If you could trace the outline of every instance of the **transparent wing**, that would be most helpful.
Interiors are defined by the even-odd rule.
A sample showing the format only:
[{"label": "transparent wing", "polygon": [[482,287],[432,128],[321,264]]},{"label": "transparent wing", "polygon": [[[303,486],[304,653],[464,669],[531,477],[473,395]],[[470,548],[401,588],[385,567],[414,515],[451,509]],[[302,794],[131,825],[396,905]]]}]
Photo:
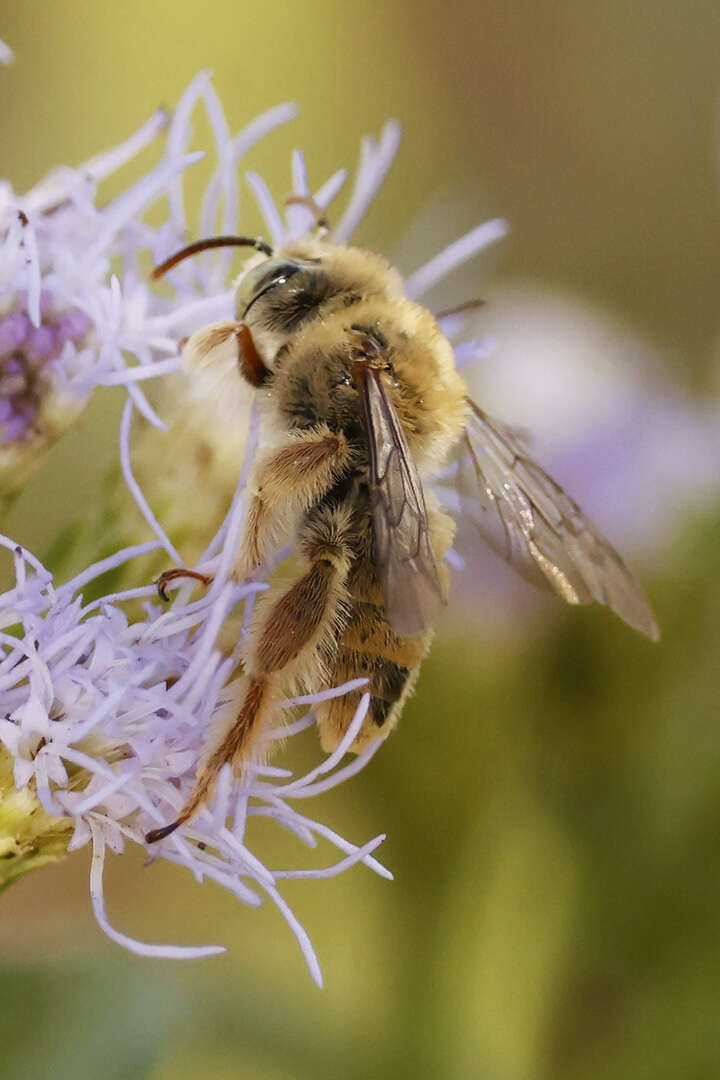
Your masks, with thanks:
[{"label": "transparent wing", "polygon": [[632,627],[654,640],[659,638],[659,629],[644,592],[612,546],[575,503],[528,454],[521,441],[511,429],[491,418],[470,400],[471,415],[465,436],[465,452],[460,473],[460,484],[467,483],[468,466],[473,478],[473,493],[462,503],[487,542],[520,573],[534,581],[549,586],[567,603],[580,604],[596,601],[608,606]]},{"label": "transparent wing", "polygon": [[368,367],[363,384],[365,414],[370,453],[370,486],[377,564],[384,595],[387,619],[396,632],[407,637],[417,637],[433,624],[446,602],[445,593],[430,542],[427,514],[422,485],[413,461],[402,427],[388,393],[381,373]]}]

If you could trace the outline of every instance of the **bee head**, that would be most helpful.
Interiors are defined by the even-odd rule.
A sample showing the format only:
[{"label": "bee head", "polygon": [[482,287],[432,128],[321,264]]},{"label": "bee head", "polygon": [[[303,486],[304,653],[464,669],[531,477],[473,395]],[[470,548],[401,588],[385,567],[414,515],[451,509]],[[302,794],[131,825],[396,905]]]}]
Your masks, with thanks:
[{"label": "bee head", "polygon": [[235,296],[235,312],[237,320],[262,330],[286,332],[293,330],[327,298],[330,288],[328,276],[318,259],[309,259],[278,253],[251,265],[241,276],[237,282]]},{"label": "bee head", "polygon": [[[235,326],[243,326],[251,335],[257,354],[265,368],[272,370],[277,354],[307,321],[325,316],[371,297],[401,298],[403,294],[401,277],[382,257],[368,251],[333,242],[327,235],[304,237],[275,251],[263,239],[240,236],[220,236],[197,241],[178,251],[155,269],[153,277],[160,278],[184,259],[210,249],[231,246],[252,247],[256,253],[248,263],[235,284]],[[203,347],[205,356],[209,356],[208,345],[217,345],[216,338],[221,331],[212,326],[212,333]],[[229,323],[224,325],[221,332],[227,337]],[[200,347],[193,337],[196,352]]]},{"label": "bee head", "polygon": [[266,259],[253,258],[237,282],[235,298],[235,314],[237,319],[248,323],[255,332],[286,335],[297,329],[309,319],[346,307],[363,298],[381,295],[388,297],[402,297],[402,282],[397,272],[381,257],[371,252],[333,242],[330,238],[307,236],[276,251]]}]

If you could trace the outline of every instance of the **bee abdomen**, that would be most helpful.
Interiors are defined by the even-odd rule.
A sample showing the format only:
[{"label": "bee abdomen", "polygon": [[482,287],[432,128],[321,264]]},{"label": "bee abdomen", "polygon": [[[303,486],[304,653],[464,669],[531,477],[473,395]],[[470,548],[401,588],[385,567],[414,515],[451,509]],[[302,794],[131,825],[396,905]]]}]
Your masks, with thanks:
[{"label": "bee abdomen", "polygon": [[[362,728],[351,748],[356,753],[379,736],[384,737],[392,730],[400,714],[402,707],[416,680],[420,664],[430,642],[431,634],[419,639],[408,640],[397,635],[388,624],[381,606],[354,601],[352,615],[339,643],[331,664],[333,682],[338,684],[358,678],[367,678],[371,698],[369,710]],[[315,710],[323,749],[330,751],[338,744],[351,722],[364,690],[358,690],[323,703]]]},{"label": "bee abdomen", "polygon": [[376,661],[371,680],[371,687],[372,695],[370,707],[370,714],[375,725],[380,728],[384,726],[389,717],[393,707],[402,697],[412,669],[389,660]]}]

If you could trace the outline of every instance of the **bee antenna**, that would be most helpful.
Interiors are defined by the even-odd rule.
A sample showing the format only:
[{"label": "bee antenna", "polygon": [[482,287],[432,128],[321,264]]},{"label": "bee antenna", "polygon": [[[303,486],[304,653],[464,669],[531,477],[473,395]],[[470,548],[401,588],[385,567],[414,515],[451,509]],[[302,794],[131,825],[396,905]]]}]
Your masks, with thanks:
[{"label": "bee antenna", "polygon": [[273,249],[267,242],[260,238],[254,238],[239,236],[219,236],[196,241],[178,251],[156,267],[152,273],[152,278],[156,280],[162,277],[168,271],[185,259],[198,253],[213,248],[236,246],[252,247],[256,250],[261,252],[269,257],[273,255]]}]

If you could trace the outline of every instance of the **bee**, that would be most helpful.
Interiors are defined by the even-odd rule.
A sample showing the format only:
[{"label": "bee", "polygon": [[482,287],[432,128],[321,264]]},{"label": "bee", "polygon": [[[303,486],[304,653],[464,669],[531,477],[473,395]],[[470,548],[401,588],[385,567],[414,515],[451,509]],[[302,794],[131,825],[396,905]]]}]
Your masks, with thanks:
[{"label": "bee", "polygon": [[[424,481],[442,468],[455,451],[472,478],[478,523],[485,538],[519,571],[542,582],[569,604],[602,602],[637,630],[656,640],[658,628],[644,593],[611,545],[571,499],[530,456],[517,435],[470,400],[450,344],[430,311],[405,297],[400,273],[376,253],[333,242],[318,210],[318,231],[274,251],[261,239],[221,236],[190,245],[157,268],[156,277],[195,252],[231,244],[256,249],[235,286],[235,319],[201,328],[185,345],[191,362],[230,364],[258,396],[263,448],[250,479],[248,508],[234,573],[239,580],[255,575],[283,536],[290,534],[303,571],[286,591],[261,598],[246,651],[244,696],[230,728],[207,751],[186,804],[173,824],[148,832],[147,842],[159,841],[191,818],[212,794],[221,768],[229,762],[237,772],[252,760],[276,702],[299,686],[337,685],[364,676],[371,697],[368,713],[351,748],[355,753],[392,730],[415,683],[449,590],[445,556],[453,541],[455,526]],[[358,690],[316,705],[315,715],[323,749],[332,751],[348,729],[363,691]],[[173,569],[160,579],[161,590],[172,577],[194,572]]]}]

